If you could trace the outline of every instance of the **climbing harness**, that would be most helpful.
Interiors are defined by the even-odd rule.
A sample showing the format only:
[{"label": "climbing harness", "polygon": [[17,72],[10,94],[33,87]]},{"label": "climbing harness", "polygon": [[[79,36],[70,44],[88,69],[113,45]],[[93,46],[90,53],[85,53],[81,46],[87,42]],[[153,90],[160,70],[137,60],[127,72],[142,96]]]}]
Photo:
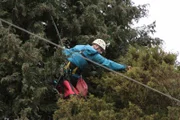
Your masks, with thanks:
[{"label": "climbing harness", "polygon": [[54,82],[56,83],[56,87],[55,87],[61,95],[62,94],[63,94],[63,98],[69,98],[70,95],[75,95],[86,98],[88,93],[88,87],[86,83],[80,74],[77,79],[76,77],[75,80],[75,84],[72,84],[72,79],[73,75],[78,74],[79,74],[81,73],[78,67],[71,63],[72,62],[66,62],[68,63],[64,65],[63,70],[64,68],[63,72],[65,72],[59,77],[58,81]]},{"label": "climbing harness", "polygon": [[71,75],[72,74],[76,74],[76,73],[78,69],[78,67],[77,67],[73,64],[70,62],[68,62],[66,66],[63,68],[67,71],[68,70],[70,70],[70,73],[72,71]]}]

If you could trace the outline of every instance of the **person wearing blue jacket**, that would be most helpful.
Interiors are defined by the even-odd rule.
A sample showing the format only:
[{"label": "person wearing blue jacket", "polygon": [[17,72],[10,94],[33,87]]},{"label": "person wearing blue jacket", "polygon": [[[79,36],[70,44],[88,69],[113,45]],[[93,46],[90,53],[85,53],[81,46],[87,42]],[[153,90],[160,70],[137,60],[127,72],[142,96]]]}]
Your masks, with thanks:
[{"label": "person wearing blue jacket", "polygon": [[130,66],[123,65],[115,62],[111,60],[107,59],[101,55],[105,50],[106,48],[106,43],[101,39],[97,39],[93,41],[92,46],[88,45],[77,45],[74,47],[69,49],[65,49],[64,52],[64,54],[68,57],[68,61],[69,61],[73,64],[80,68],[82,70],[87,66],[89,62],[85,59],[82,57],[86,57],[86,58],[98,63],[106,67],[117,71],[129,69]]},{"label": "person wearing blue jacket", "polygon": [[[116,71],[127,70],[131,68],[131,66],[127,66],[113,61],[106,58],[101,55],[106,49],[106,43],[101,39],[97,39],[92,42],[92,45],[76,45],[75,47],[68,49],[64,49],[63,52],[67,57],[68,62],[69,61],[68,65],[66,65],[66,69],[69,67],[73,73],[71,75],[71,83],[75,88],[78,81],[78,79],[81,75],[81,72],[88,66],[89,62],[89,61],[84,58],[86,58],[97,63],[102,65],[108,68]],[[72,91],[68,93],[67,93],[66,97],[70,95],[68,94],[74,94],[74,92]]]}]

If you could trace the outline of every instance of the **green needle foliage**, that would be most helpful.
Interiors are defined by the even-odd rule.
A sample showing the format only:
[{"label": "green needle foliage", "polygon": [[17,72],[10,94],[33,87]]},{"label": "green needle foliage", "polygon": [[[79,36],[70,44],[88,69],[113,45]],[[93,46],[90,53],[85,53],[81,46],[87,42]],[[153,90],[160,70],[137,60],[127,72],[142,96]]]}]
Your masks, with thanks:
[{"label": "green needle foliage", "polygon": [[[62,50],[20,30],[0,21],[0,119],[10,118],[8,119],[33,120],[48,120],[52,119],[69,120],[74,120],[78,119],[87,120],[132,120],[130,119],[143,120],[145,119],[150,120],[179,120],[180,116],[179,103],[132,82],[120,76],[96,66],[92,65],[85,71],[84,78],[88,84],[89,90],[89,95],[87,100],[80,98],[74,97],[68,100],[63,100],[59,95],[52,84],[53,80],[58,79],[61,73],[61,67],[66,59],[62,54]],[[180,65],[176,61],[177,54],[164,52],[161,46],[163,41],[159,38],[153,38],[149,35],[155,33],[155,22],[149,25],[136,28],[132,27],[134,22],[138,22],[141,18],[146,17],[148,11],[146,8],[147,5],[135,6],[131,0],[40,0],[0,0],[0,18],[12,23],[27,30],[51,41],[57,44],[61,44],[51,18],[53,18],[60,33],[61,40],[66,47],[72,47],[78,44],[90,44],[96,38],[101,38],[110,44],[104,56],[115,61],[132,66],[131,70],[124,74],[147,85],[174,97],[180,99],[179,92],[180,94]]]}]

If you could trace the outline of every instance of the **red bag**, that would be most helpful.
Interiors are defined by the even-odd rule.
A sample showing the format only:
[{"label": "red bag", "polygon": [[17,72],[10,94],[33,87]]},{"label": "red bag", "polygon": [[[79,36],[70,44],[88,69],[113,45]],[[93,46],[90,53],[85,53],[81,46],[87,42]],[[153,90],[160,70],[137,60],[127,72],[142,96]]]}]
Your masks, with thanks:
[{"label": "red bag", "polygon": [[64,97],[65,98],[66,98],[70,95],[79,95],[85,97],[87,96],[88,91],[88,87],[86,83],[82,77],[80,77],[77,82],[76,87],[73,86],[68,80],[64,80],[62,86],[58,85],[60,86],[57,86],[57,91],[58,89],[59,93],[63,93]]},{"label": "red bag", "polygon": [[78,90],[79,94],[80,95],[84,97],[86,97],[88,92],[88,87],[86,83],[82,77],[81,76],[78,80],[77,84],[76,85],[76,89]]},{"label": "red bag", "polygon": [[77,90],[75,90],[77,89],[73,87],[71,83],[67,80],[64,80],[63,84],[64,86],[64,96],[65,98],[69,96],[70,95],[76,95],[74,94],[78,95],[79,94]]},{"label": "red bag", "polygon": [[75,90],[77,89],[73,87],[71,83],[67,80],[64,80],[62,85],[58,85],[56,88],[60,94],[63,94],[63,97],[66,98],[70,95],[78,95],[79,94],[78,90]]}]

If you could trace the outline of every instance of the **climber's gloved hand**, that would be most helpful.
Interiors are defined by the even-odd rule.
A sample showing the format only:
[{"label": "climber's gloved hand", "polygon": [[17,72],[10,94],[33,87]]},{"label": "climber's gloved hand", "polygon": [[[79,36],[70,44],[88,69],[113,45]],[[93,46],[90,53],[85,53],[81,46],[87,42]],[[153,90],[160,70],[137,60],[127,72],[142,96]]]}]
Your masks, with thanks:
[{"label": "climber's gloved hand", "polygon": [[133,67],[131,66],[127,66],[126,70],[128,71],[129,70]]}]

